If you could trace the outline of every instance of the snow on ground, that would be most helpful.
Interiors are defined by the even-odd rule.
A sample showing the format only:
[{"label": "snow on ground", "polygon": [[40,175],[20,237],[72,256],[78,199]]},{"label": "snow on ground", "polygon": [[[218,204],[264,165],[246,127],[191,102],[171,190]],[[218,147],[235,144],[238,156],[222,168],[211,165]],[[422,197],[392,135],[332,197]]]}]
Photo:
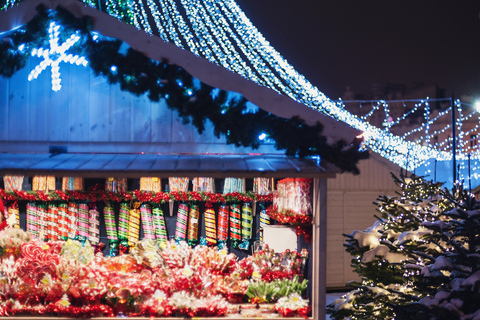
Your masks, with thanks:
[{"label": "snow on ground", "polygon": [[[328,305],[333,302],[337,299],[341,297],[341,296],[346,294],[346,292],[334,292],[332,293],[327,293],[326,296],[326,305]],[[330,320],[330,318],[328,314],[326,316],[326,320]]]}]

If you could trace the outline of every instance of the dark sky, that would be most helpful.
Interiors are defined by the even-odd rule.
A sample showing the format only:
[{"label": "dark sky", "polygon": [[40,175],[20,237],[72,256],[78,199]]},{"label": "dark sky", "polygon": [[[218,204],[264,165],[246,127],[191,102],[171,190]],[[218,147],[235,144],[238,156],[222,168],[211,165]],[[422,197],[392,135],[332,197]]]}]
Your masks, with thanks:
[{"label": "dark sky", "polygon": [[465,95],[480,97],[480,1],[476,0],[302,0],[236,0],[241,8],[265,37],[295,68],[329,97],[335,99],[341,96],[346,86],[350,86],[355,93],[368,93],[374,82],[383,85],[387,83],[403,84],[410,88],[414,83],[436,84],[440,87],[446,89],[449,97],[453,92],[456,98]]}]

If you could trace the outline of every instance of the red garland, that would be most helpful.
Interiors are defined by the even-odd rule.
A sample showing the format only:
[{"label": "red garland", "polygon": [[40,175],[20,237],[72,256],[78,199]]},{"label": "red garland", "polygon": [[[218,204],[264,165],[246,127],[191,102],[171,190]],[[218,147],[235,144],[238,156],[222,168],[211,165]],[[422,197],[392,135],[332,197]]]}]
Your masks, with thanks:
[{"label": "red garland", "polygon": [[290,210],[286,210],[278,213],[278,209],[272,205],[266,209],[266,213],[273,219],[277,221],[278,224],[283,225],[291,225],[295,229],[297,236],[303,236],[306,242],[312,243],[312,231],[313,219],[311,215],[306,215],[298,214]]},{"label": "red garland", "polygon": [[96,202],[100,201],[111,202],[116,202],[136,200],[142,202],[146,202],[163,203],[170,200],[181,201],[203,201],[207,202],[209,206],[215,203],[234,202],[272,202],[273,195],[261,195],[250,192],[245,194],[236,192],[226,194],[197,192],[172,192],[168,193],[162,192],[150,192],[137,190],[129,192],[122,192],[118,193],[102,190],[102,185],[96,185],[85,192],[79,191],[67,191],[57,190],[46,193],[42,191],[24,191],[14,190],[14,192],[7,192],[3,189],[0,189],[0,196],[6,201],[42,201],[46,202],[55,201],[83,201]]}]

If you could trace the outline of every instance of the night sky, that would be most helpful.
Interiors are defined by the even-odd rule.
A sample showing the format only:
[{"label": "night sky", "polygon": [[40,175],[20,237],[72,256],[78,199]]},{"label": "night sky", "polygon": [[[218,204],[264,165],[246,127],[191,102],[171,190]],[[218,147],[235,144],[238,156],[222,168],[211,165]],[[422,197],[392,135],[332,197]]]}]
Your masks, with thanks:
[{"label": "night sky", "polygon": [[369,93],[373,83],[383,84],[403,84],[408,88],[417,83],[435,84],[446,90],[447,97],[453,93],[457,98],[466,95],[480,98],[480,0],[404,0],[400,1],[368,0],[236,0],[241,8],[270,43],[302,74],[330,98],[336,99],[342,96],[347,85],[356,93]]}]

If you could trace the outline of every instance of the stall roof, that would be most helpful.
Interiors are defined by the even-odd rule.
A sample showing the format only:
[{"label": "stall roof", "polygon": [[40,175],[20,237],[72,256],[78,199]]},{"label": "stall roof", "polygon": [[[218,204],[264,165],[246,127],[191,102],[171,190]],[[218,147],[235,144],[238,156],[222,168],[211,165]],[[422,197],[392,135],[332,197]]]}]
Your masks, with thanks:
[{"label": "stall roof", "polygon": [[47,153],[0,153],[0,175],[22,175],[26,176],[43,175],[68,176],[78,176],[86,178],[94,178],[112,176],[117,177],[134,178],[144,176],[166,177],[171,176],[181,176],[190,177],[205,176],[218,178],[225,177],[272,177],[276,178],[287,177],[334,177],[339,170],[327,163],[318,165],[316,160],[292,158],[281,155],[233,154],[120,154],[107,153],[109,154],[71,153],[53,154]]}]

